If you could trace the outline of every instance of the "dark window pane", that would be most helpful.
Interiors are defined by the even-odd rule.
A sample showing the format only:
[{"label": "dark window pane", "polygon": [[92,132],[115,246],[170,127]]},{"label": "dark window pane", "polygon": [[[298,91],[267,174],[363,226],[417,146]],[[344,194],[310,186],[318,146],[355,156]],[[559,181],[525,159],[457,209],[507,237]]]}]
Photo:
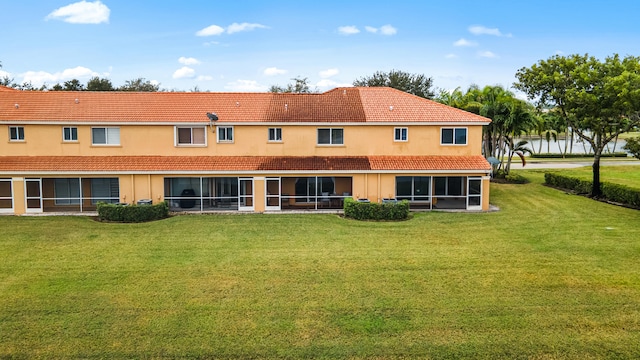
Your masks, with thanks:
[{"label": "dark window pane", "polygon": [[466,128],[458,128],[456,129],[455,130],[455,144],[466,144],[467,140],[466,139]]},{"label": "dark window pane", "polygon": [[442,141],[441,139],[442,144],[453,144],[453,129],[449,128],[443,128],[442,131]]}]

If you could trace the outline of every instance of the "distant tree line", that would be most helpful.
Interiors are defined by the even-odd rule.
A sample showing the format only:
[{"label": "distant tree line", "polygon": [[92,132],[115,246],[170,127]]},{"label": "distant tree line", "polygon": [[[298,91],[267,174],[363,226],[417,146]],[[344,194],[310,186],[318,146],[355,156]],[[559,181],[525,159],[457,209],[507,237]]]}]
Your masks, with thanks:
[{"label": "distant tree line", "polygon": [[0,81],[1,85],[21,90],[34,91],[120,91],[143,92],[156,92],[160,91],[160,85],[154,84],[150,81],[144,78],[138,78],[126,81],[125,84],[119,87],[114,87],[111,81],[107,78],[93,77],[85,84],[81,83],[78,79],[74,79],[66,81],[62,84],[58,83],[50,87],[45,84],[40,87],[33,86],[31,82],[25,82],[21,84],[15,82],[14,79],[5,76]]}]

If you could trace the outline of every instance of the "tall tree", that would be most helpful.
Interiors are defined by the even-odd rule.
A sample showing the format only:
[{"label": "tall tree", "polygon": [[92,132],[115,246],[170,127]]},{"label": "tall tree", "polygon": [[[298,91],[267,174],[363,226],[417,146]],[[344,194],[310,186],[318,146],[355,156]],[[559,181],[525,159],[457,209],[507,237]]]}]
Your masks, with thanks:
[{"label": "tall tree", "polygon": [[160,86],[156,84],[152,84],[151,81],[147,80],[144,78],[136,78],[138,79],[127,80],[124,85],[118,88],[119,91],[143,92],[156,92],[160,90]]},{"label": "tall tree", "polygon": [[114,91],[115,89],[109,79],[96,77],[92,77],[87,83],[86,90],[89,91]]},{"label": "tall tree", "polygon": [[378,71],[371,76],[359,78],[353,82],[353,86],[376,87],[390,87],[421,97],[431,99],[435,96],[434,91],[432,88],[433,82],[432,78],[422,74],[412,74],[407,72],[396,70],[392,70],[386,73]]},{"label": "tall tree", "polygon": [[63,90],[66,91],[81,91],[85,90],[84,85],[77,79],[71,79],[73,80],[65,81],[63,85]]},{"label": "tall tree", "polygon": [[516,74],[518,82],[514,84],[516,88],[526,93],[530,99],[536,99],[539,106],[556,106],[567,125],[572,128],[577,136],[590,144],[594,152],[592,198],[601,196],[600,179],[600,161],[602,152],[608,143],[622,133],[629,131],[632,127],[640,125],[640,57],[626,56],[623,60],[616,54],[601,61],[587,54],[583,55],[576,55],[556,56],[540,61],[529,68],[521,68]]},{"label": "tall tree", "polygon": [[292,79],[294,83],[289,83],[286,87],[282,87],[277,85],[272,85],[269,90],[269,92],[278,93],[316,93],[318,90],[311,90],[308,82],[308,78],[297,77]]}]

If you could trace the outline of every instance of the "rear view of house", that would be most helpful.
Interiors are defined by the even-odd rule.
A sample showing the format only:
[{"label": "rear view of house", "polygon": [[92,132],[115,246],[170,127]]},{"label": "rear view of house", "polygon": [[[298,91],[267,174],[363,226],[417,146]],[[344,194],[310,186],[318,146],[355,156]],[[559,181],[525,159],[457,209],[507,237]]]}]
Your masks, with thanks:
[{"label": "rear view of house", "polygon": [[482,126],[490,123],[489,119],[393,89],[371,87],[339,88],[320,94],[230,93],[203,93],[59,92],[19,91],[0,87],[0,136],[6,136],[0,143],[0,213],[73,212],[95,211],[97,202],[128,203],[167,202],[173,211],[283,211],[295,209],[341,209],[346,196],[378,202],[388,198],[410,200],[412,208],[484,210],[489,209],[489,180],[490,166],[481,154]]}]

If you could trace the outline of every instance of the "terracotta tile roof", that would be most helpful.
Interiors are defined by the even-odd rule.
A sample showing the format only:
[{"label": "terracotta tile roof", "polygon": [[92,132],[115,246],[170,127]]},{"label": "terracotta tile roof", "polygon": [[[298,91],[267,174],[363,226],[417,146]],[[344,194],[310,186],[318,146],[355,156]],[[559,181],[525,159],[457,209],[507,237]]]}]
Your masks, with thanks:
[{"label": "terracotta tile roof", "polygon": [[490,165],[481,155],[474,156],[357,156],[335,157],[297,157],[293,156],[273,157],[247,156],[88,156],[0,156],[0,173],[39,172],[49,173],[64,172],[168,172],[209,171],[216,172],[227,171],[231,172],[244,171],[264,172],[269,171],[374,171],[412,170],[421,171],[440,170],[447,171],[472,170],[485,171],[490,170]]},{"label": "terracotta tile roof", "polygon": [[234,93],[192,93],[160,92],[151,93],[119,92],[18,91],[10,90],[2,91],[0,97],[0,122],[25,121],[96,122],[165,122],[174,123],[197,122],[209,123],[206,112],[217,113],[220,122],[415,122],[470,122],[482,124],[490,122],[489,119],[390,88],[360,87],[334,89],[320,94]]}]

